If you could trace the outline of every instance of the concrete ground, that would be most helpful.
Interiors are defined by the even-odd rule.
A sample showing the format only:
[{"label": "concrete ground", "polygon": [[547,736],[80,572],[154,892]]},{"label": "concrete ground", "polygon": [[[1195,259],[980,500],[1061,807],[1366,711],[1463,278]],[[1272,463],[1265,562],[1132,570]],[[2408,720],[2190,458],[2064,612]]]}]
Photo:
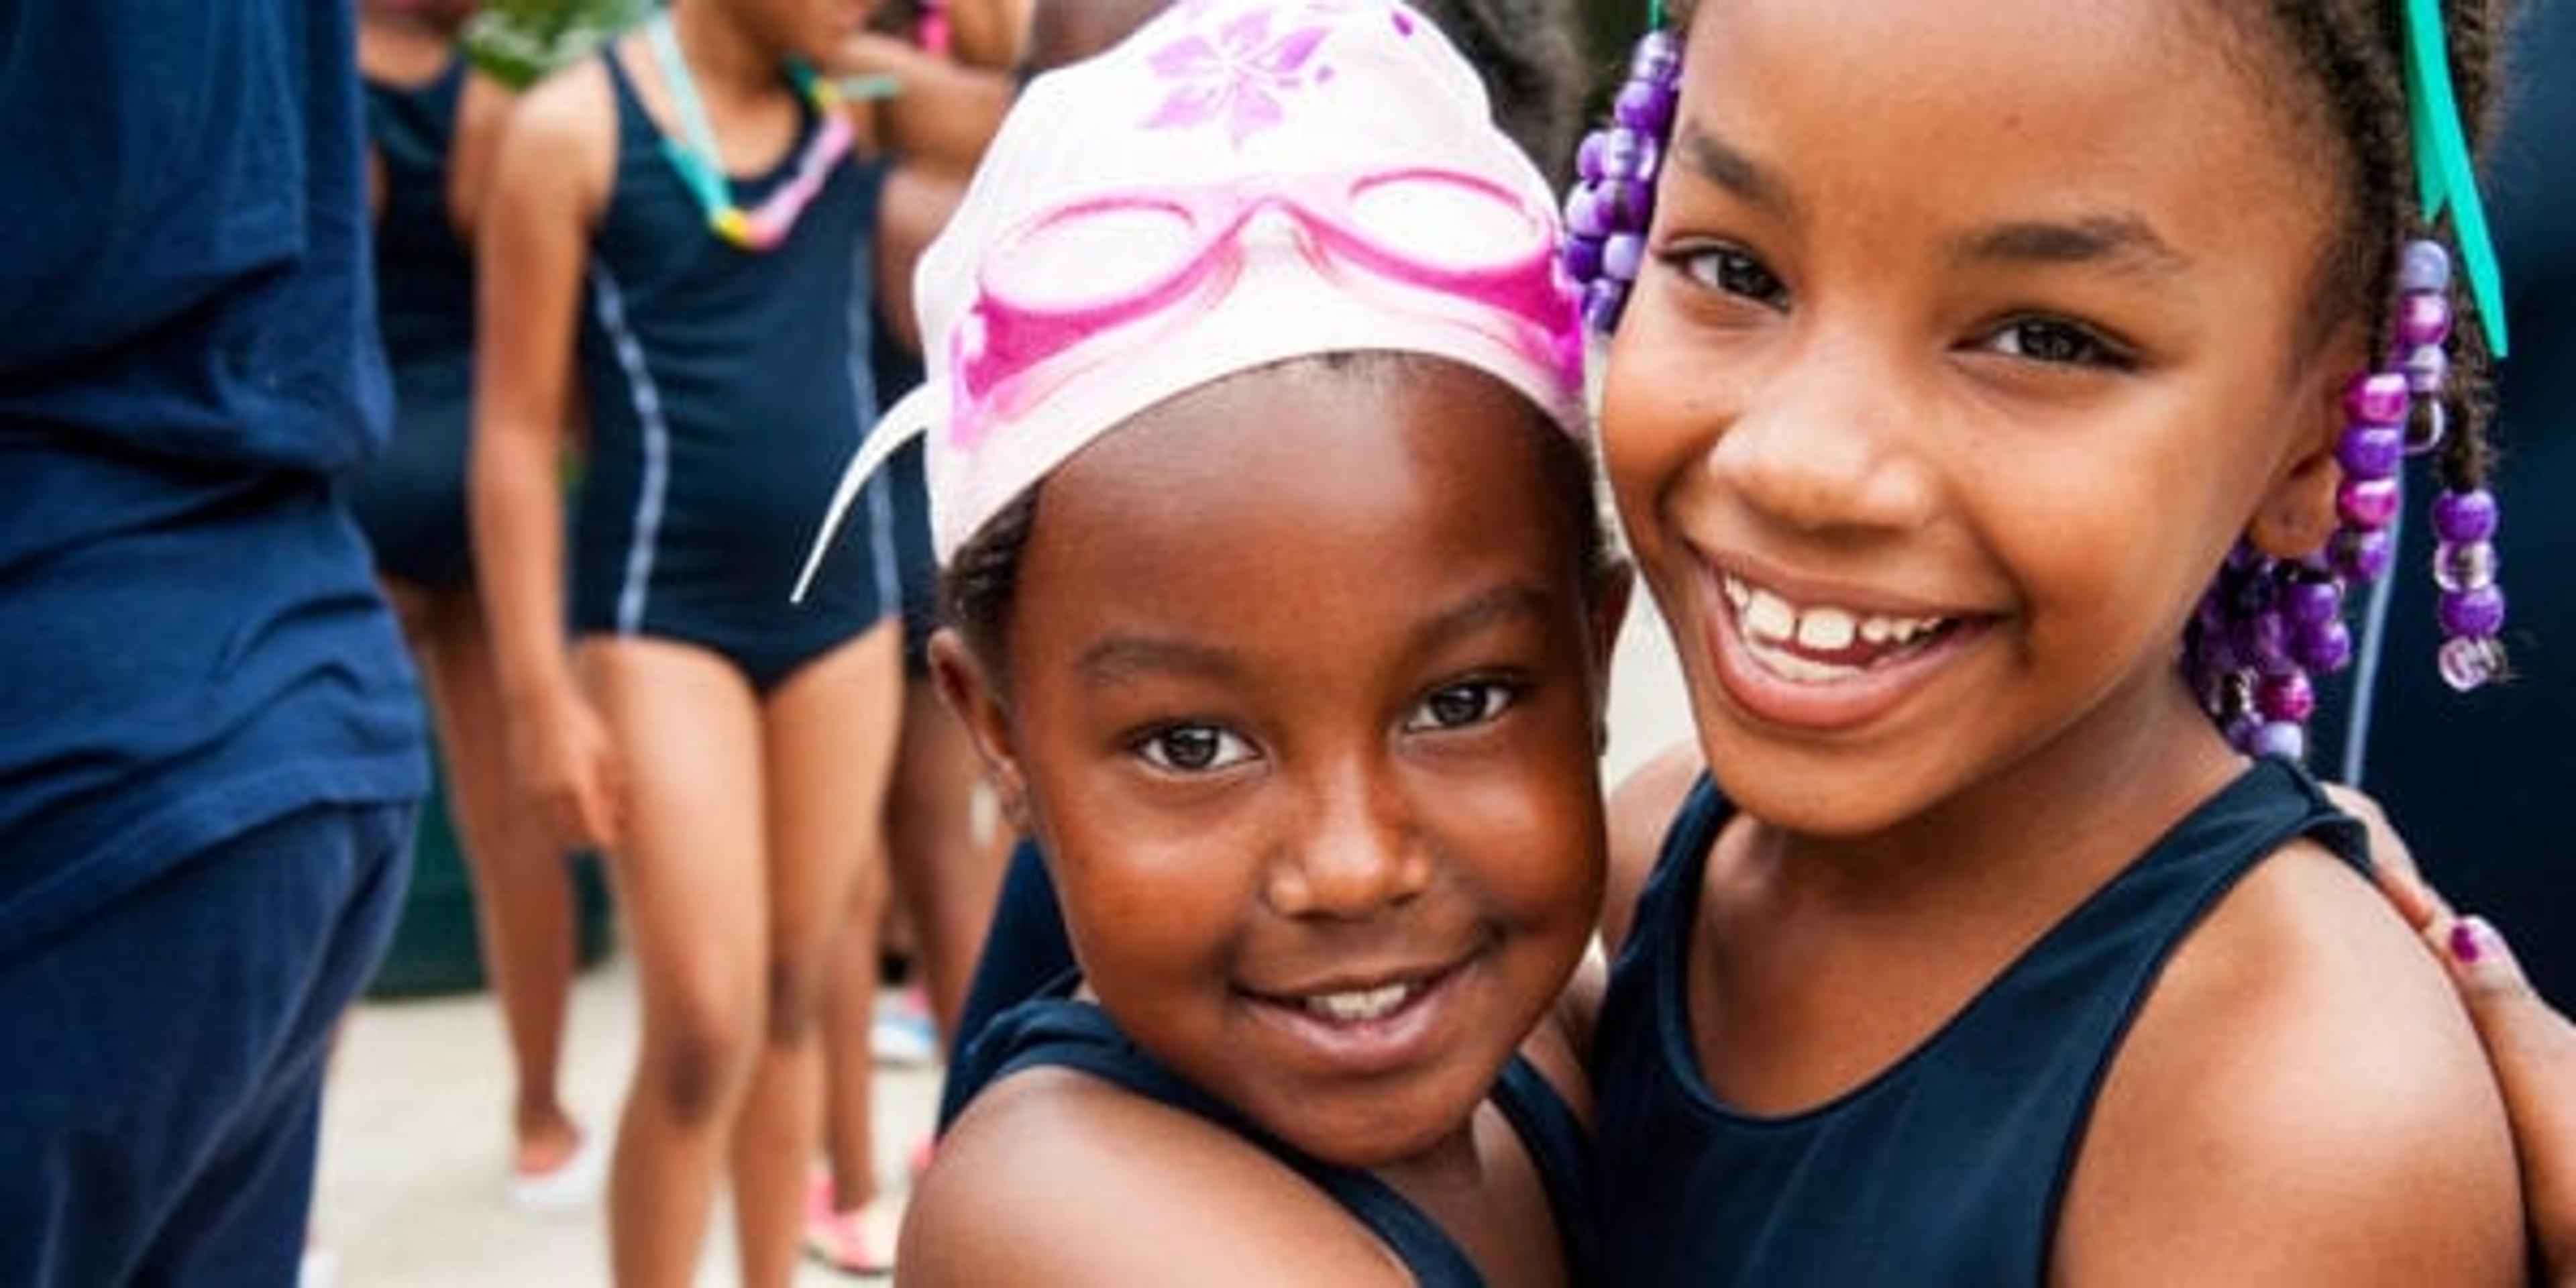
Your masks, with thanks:
[{"label": "concrete ground", "polygon": [[[355,1010],[344,1030],[327,1093],[315,1233],[335,1263],[339,1288],[559,1288],[607,1283],[606,1238],[601,1208],[548,1217],[512,1209],[503,1195],[509,1079],[499,1018],[487,996],[369,1004]],[[568,1104],[592,1130],[610,1133],[639,1032],[631,967],[620,957],[583,977],[576,989],[562,1074]],[[1614,668],[1608,771],[1613,781],[1640,760],[1689,736],[1688,711],[1666,640],[1640,592]],[[889,1179],[902,1176],[901,1156],[928,1132],[938,1092],[935,1071],[890,1069],[883,1072],[878,1096],[880,1172]],[[736,1282],[728,1223],[718,1214],[699,1282],[725,1286]],[[810,1263],[797,1275],[799,1288],[854,1282]]]}]

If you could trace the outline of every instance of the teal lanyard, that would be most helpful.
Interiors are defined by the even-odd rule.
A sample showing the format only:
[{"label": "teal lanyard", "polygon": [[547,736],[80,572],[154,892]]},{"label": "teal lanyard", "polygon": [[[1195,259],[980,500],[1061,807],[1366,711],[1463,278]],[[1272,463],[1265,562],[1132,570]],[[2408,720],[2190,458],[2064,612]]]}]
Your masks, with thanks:
[{"label": "teal lanyard", "polygon": [[668,12],[656,16],[649,26],[648,37],[687,140],[685,144],[665,138],[665,148],[683,180],[709,210],[733,206],[730,182],[723,171],[721,156],[701,99],[677,42]]}]

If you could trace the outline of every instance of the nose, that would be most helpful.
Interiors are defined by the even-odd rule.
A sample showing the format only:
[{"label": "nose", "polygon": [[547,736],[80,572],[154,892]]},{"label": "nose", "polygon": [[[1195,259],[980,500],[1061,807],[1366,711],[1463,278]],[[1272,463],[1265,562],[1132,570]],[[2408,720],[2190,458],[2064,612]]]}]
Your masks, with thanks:
[{"label": "nose", "polygon": [[1387,766],[1370,763],[1322,777],[1304,794],[1267,874],[1266,901],[1283,917],[1359,921],[1408,902],[1428,887],[1432,866],[1425,838]]},{"label": "nose", "polygon": [[1753,511],[1786,528],[1805,534],[1888,533],[1920,527],[1932,518],[1938,493],[1930,458],[1931,427],[1894,361],[1874,356],[1863,341],[1819,338],[1790,352],[1769,379],[1754,383],[1734,419],[1710,446],[1706,467],[1713,479]]}]

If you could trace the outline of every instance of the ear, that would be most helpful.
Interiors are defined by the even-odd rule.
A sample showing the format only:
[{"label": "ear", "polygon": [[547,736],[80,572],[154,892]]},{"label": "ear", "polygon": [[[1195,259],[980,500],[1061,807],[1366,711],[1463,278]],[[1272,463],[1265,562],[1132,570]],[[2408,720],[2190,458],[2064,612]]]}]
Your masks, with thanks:
[{"label": "ear", "polygon": [[1026,835],[1031,829],[1026,777],[1017,754],[1013,725],[1006,696],[990,670],[955,629],[943,627],[933,634],[926,649],[931,678],[942,700],[964,728],[993,786],[1004,818],[1014,830]]},{"label": "ear", "polygon": [[2322,549],[2339,524],[2335,495],[2344,475],[2336,450],[2348,418],[2342,400],[2346,374],[2363,369],[2367,342],[2358,324],[2340,328],[2335,338],[2320,346],[2302,379],[2280,465],[2248,525],[2246,536],[2255,548],[2277,559],[2294,559]]},{"label": "ear", "polygon": [[1611,666],[1618,638],[1627,618],[1635,584],[1634,564],[1622,557],[1600,575],[1603,581],[1596,594],[1591,613],[1592,648],[1590,658],[1595,720],[1598,731],[1596,752],[1606,752],[1608,745],[1607,712]]}]

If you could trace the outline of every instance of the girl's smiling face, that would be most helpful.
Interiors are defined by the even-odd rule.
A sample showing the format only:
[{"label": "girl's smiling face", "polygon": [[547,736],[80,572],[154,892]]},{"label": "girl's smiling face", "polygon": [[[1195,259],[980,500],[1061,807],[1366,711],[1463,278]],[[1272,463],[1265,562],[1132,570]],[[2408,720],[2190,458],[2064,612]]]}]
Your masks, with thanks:
[{"label": "girl's smiling face", "polygon": [[1045,482],[1020,561],[997,673],[947,634],[936,649],[943,681],[1048,853],[1089,988],[1141,1048],[1287,1142],[1336,1164],[1372,1167],[1421,1154],[1462,1130],[1509,1055],[1558,994],[1587,941],[1600,897],[1604,839],[1596,760],[1605,627],[1620,596],[1589,596],[1566,505],[1543,463],[1553,428],[1497,381],[1435,360],[1373,359],[1347,365],[1310,361],[1244,374],[1166,402],[1087,448]]},{"label": "girl's smiling face", "polygon": [[1701,6],[1686,43],[1684,92],[1658,198],[1649,259],[1612,346],[1603,413],[1604,454],[1633,549],[1676,634],[1704,748],[1729,793],[1759,818],[1814,835],[1872,834],[1999,779],[2043,788],[2215,739],[2173,666],[2183,622],[2231,543],[2248,532],[2275,554],[2312,550],[2330,531],[2335,393],[2362,357],[2359,327],[2319,321],[2320,278],[2338,221],[2340,162],[2293,78],[2242,47],[2261,22],[2142,0],[1817,5],[1801,0],[1736,0]]}]

